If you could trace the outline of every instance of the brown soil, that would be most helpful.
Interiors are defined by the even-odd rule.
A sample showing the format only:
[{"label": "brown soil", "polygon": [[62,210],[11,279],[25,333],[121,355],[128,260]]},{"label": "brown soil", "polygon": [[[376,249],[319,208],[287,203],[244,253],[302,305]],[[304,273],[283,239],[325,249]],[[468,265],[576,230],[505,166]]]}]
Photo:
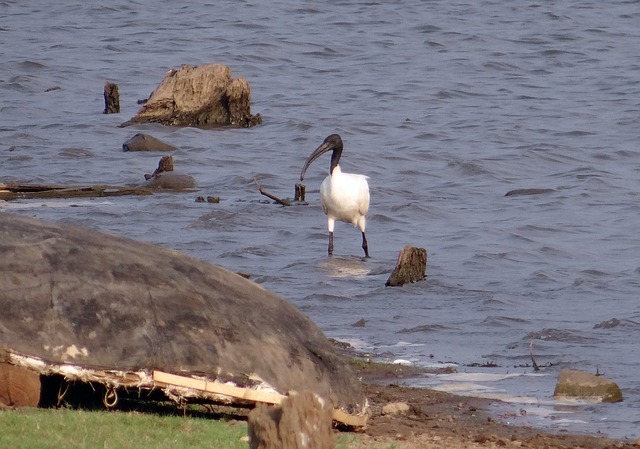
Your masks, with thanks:
[{"label": "brown soil", "polygon": [[[622,441],[604,437],[550,432],[522,425],[509,425],[491,416],[489,408],[498,401],[494,400],[458,396],[428,389],[406,387],[398,385],[404,378],[420,374],[416,368],[382,364],[357,362],[352,365],[362,379],[372,412],[366,429],[350,433],[354,437],[348,446],[355,449],[368,448],[424,449],[439,448],[568,448],[603,449],[607,448],[628,449],[640,447],[640,441]],[[399,401],[409,405],[409,412],[391,415],[382,415],[382,406]],[[517,423],[518,417],[511,419]]]}]

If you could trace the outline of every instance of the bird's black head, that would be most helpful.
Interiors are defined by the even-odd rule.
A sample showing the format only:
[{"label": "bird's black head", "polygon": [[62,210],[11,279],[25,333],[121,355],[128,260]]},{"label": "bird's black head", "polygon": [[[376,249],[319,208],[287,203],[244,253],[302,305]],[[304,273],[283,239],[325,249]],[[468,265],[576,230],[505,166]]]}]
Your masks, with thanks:
[{"label": "bird's black head", "polygon": [[343,144],[342,140],[338,134],[332,134],[326,138],[323,142],[308,158],[301,172],[300,180],[302,181],[305,173],[310,164],[321,155],[329,151],[332,151],[332,156],[331,160],[330,173],[333,173],[334,168],[338,165],[343,148]]}]

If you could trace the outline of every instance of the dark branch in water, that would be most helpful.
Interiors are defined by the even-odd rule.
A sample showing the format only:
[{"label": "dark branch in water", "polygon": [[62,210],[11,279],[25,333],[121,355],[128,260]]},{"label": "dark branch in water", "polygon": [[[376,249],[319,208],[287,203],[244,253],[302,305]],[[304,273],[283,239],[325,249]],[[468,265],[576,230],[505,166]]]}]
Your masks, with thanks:
[{"label": "dark branch in water", "polygon": [[268,197],[269,198],[284,206],[289,206],[291,205],[289,201],[276,197],[276,196],[269,193],[262,188],[255,177],[253,178],[254,182],[258,188],[261,194]]},{"label": "dark branch in water", "polygon": [[539,369],[540,369],[535,360],[533,355],[533,351],[532,349],[533,345],[533,341],[531,341],[530,344],[530,353],[533,367],[534,371],[539,371]]}]

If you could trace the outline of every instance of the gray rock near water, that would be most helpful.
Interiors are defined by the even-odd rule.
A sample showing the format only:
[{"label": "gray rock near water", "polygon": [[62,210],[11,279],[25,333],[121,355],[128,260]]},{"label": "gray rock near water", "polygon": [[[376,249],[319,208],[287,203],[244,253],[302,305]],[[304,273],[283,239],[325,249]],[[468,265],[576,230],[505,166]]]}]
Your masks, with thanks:
[{"label": "gray rock near water", "polygon": [[197,185],[196,181],[192,176],[173,172],[164,172],[148,178],[143,184],[143,186],[154,189],[181,190],[195,188]]},{"label": "gray rock near water", "polygon": [[623,400],[622,393],[618,385],[614,382],[608,379],[578,370],[564,369],[559,373],[554,394],[555,399],[564,399],[568,398],[589,400],[600,402],[619,402]]},{"label": "gray rock near water", "polygon": [[256,381],[256,376],[279,392],[308,390],[328,399],[337,406],[355,412],[363,412],[366,402],[360,384],[344,359],[338,355],[318,327],[287,301],[230,271],[165,248],[66,225],[50,223],[0,212],[0,309],[0,347],[11,352],[37,357],[50,363],[65,363],[95,368],[125,370],[156,369],[174,373],[201,373],[210,378],[229,380],[244,387]]},{"label": "gray rock near water", "polygon": [[129,139],[122,145],[123,151],[139,152],[140,151],[174,151],[178,148],[161,140],[149,135],[141,133],[138,133]]}]

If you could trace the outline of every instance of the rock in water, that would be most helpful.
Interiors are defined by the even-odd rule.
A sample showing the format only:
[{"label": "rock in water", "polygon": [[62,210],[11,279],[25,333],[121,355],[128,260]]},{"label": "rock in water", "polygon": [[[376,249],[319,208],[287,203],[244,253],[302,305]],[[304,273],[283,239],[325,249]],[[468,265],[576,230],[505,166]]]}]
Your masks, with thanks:
[{"label": "rock in water", "polygon": [[67,225],[50,223],[0,212],[0,347],[11,352],[37,357],[51,363],[64,363],[108,370],[156,369],[172,373],[197,373],[243,386],[265,384],[284,394],[290,390],[314,392],[342,409],[358,413],[366,410],[366,401],[360,384],[343,357],[338,354],[317,326],[287,301],[230,271],[165,248]]},{"label": "rock in water", "polygon": [[623,400],[621,391],[618,385],[614,382],[605,378],[581,371],[568,369],[562,369],[559,374],[554,394],[555,399],[573,398],[590,400],[600,402],[619,402]]},{"label": "rock in water", "polygon": [[416,282],[424,279],[426,275],[427,255],[426,249],[407,246],[400,251],[396,266],[386,283],[387,286],[400,286],[406,283]]},{"label": "rock in water", "polygon": [[193,67],[184,64],[179,70],[171,70],[153,92],[146,103],[133,118],[120,126],[125,126],[142,123],[155,122],[167,125],[182,126],[210,127],[230,125],[248,127],[261,123],[261,115],[251,116],[250,105],[251,95],[248,81],[241,77],[231,79],[231,68],[217,63]]},{"label": "rock in water", "polygon": [[141,133],[137,133],[122,145],[123,151],[130,151],[134,152],[139,151],[172,151],[177,150],[177,147],[166,143],[161,140],[149,135]]}]

